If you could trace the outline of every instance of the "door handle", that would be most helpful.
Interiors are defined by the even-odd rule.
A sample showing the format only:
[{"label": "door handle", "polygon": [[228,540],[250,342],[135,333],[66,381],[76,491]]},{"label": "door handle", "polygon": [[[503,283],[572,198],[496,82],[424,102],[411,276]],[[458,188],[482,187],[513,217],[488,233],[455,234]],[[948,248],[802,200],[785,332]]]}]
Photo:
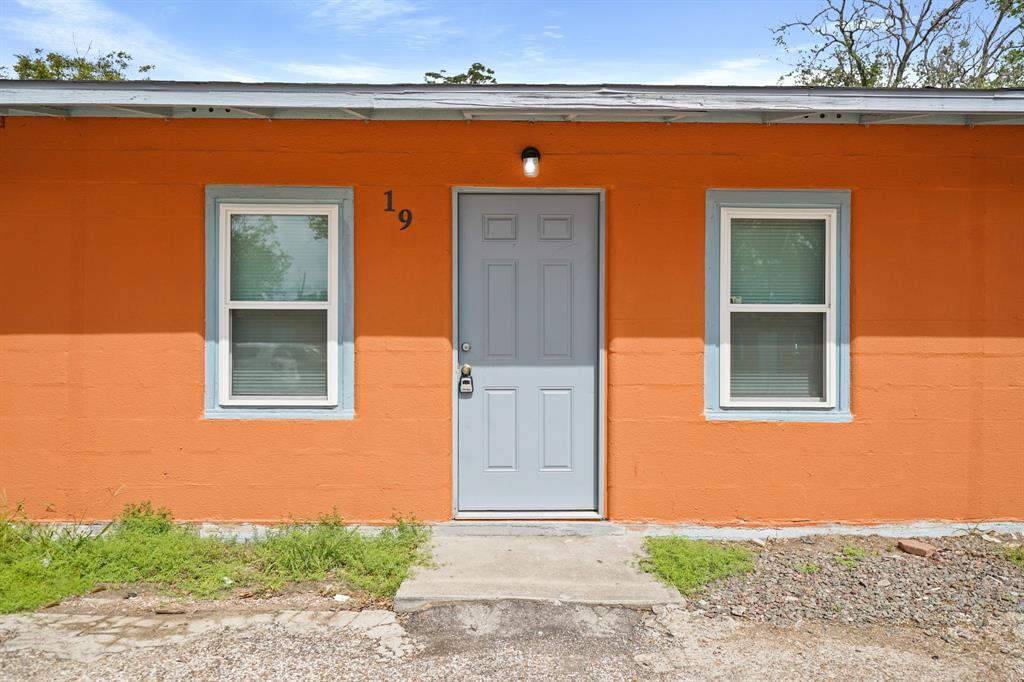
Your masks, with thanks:
[{"label": "door handle", "polygon": [[467,377],[471,375],[472,369],[471,365],[467,364],[463,364],[460,368],[460,372],[462,376],[467,376]]}]

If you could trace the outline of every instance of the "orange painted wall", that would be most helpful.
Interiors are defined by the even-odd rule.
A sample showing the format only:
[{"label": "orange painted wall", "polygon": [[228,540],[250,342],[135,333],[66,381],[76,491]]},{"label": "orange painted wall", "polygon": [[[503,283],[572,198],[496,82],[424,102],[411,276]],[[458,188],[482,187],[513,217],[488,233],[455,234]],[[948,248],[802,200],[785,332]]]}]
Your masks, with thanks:
[{"label": "orange painted wall", "polygon": [[[124,502],[150,499],[189,519],[276,521],[335,509],[352,521],[383,521],[398,512],[430,520],[449,519],[451,499],[451,185],[601,186],[607,189],[608,509],[610,519],[749,524],[926,519],[1024,519],[1024,128],[1012,127],[595,124],[51,119],[8,118],[0,138],[0,491],[36,518],[109,518]],[[203,420],[204,184],[354,185],[356,294],[356,420],[308,422]],[[849,424],[710,423],[703,420],[704,195],[709,188],[848,188],[852,190],[852,405],[856,420]],[[412,229],[401,233],[381,205],[385,188],[416,214]],[[542,177],[526,182],[517,155],[529,143],[543,150]]]}]

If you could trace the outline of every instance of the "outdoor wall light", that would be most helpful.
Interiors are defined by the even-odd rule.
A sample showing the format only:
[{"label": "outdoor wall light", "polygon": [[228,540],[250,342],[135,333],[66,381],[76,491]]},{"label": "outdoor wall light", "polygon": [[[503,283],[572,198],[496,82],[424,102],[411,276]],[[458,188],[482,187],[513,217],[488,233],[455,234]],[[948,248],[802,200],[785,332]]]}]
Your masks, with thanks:
[{"label": "outdoor wall light", "polygon": [[523,172],[526,177],[535,177],[539,174],[540,154],[539,149],[532,147],[527,147],[522,150],[521,157],[523,164]]}]

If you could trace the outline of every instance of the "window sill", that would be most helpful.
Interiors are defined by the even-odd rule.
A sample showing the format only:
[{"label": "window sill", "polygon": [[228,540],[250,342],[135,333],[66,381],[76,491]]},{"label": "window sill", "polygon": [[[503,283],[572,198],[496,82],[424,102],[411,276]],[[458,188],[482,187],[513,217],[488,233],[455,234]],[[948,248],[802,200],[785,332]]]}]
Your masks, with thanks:
[{"label": "window sill", "polygon": [[833,409],[818,410],[796,409],[723,409],[719,410],[705,410],[704,417],[706,421],[740,421],[818,423],[848,423],[853,421],[853,414],[848,411],[837,411]]},{"label": "window sill", "polygon": [[224,407],[226,408],[206,409],[203,415],[203,419],[222,420],[255,420],[266,419],[289,420],[353,420],[355,415],[353,410],[345,410],[337,408],[317,408],[311,407],[287,408]]}]

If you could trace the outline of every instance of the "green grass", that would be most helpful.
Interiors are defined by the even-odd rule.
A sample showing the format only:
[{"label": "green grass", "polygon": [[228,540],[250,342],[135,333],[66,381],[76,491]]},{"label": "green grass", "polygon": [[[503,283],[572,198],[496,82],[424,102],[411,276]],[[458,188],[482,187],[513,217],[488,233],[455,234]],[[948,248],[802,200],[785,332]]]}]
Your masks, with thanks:
[{"label": "green grass", "polygon": [[86,593],[101,585],[144,584],[173,593],[208,598],[222,596],[236,587],[262,591],[278,590],[288,582],[334,580],[372,598],[392,597],[413,564],[424,560],[428,531],[420,525],[403,520],[371,537],[343,525],[336,515],[325,516],[310,524],[291,524],[255,541],[237,542],[229,539],[200,537],[195,527],[174,523],[169,512],[143,504],[126,506],[120,518],[97,534],[87,534],[77,529],[31,524],[12,515],[0,517],[0,613],[20,611],[53,603],[68,596]]},{"label": "green grass", "polygon": [[848,570],[854,570],[859,562],[865,558],[866,554],[865,549],[850,545],[845,545],[840,548],[840,553],[834,556],[835,561]]},{"label": "green grass", "polygon": [[1004,554],[1005,558],[1016,565],[1024,571],[1024,546],[1019,547],[1012,547],[1004,549]]},{"label": "green grass", "polygon": [[807,574],[816,574],[821,570],[821,566],[815,562],[808,562],[797,565],[796,568],[799,572]]},{"label": "green grass", "polygon": [[754,562],[750,551],[741,547],[675,537],[646,538],[645,546],[648,556],[640,561],[641,568],[655,575],[665,582],[675,587],[683,594],[691,594],[699,591],[712,581],[753,570]]}]

